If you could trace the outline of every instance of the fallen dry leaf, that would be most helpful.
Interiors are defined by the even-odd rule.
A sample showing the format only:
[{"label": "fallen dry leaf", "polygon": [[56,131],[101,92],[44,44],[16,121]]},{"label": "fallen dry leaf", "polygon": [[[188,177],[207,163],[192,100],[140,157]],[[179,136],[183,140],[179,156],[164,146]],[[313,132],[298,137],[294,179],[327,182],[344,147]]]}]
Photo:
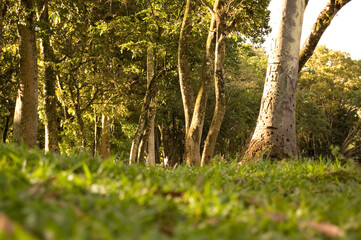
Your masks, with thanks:
[{"label": "fallen dry leaf", "polygon": [[301,227],[306,227],[311,228],[328,236],[329,237],[333,238],[334,237],[343,237],[344,235],[344,233],[342,229],[341,229],[337,226],[327,222],[321,222],[307,221],[303,221],[299,223]]},{"label": "fallen dry leaf", "polygon": [[0,232],[3,232],[9,235],[12,235],[14,230],[14,226],[13,222],[5,215],[6,214],[0,213]]}]

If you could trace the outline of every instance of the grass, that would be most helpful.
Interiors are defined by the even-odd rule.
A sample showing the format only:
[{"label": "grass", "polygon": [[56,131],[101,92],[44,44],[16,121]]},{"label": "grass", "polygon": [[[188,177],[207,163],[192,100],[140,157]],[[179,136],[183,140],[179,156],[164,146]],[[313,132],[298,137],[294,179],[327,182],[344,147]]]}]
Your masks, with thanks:
[{"label": "grass", "polygon": [[277,163],[266,161],[254,164],[242,165],[235,163],[217,163],[202,168],[181,166],[174,170],[163,168],[159,166],[150,168],[141,165],[127,166],[113,160],[103,161],[81,154],[70,156],[46,155],[39,151],[16,147],[12,145],[0,145],[0,239],[192,239],[361,239],[361,171],[358,164],[351,162],[342,164],[336,161],[314,160],[287,160]]}]

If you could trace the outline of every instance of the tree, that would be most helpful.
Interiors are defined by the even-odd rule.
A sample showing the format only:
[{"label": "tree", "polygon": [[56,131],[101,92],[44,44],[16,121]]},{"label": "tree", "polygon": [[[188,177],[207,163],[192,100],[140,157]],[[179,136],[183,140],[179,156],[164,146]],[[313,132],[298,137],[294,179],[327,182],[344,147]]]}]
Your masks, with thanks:
[{"label": "tree", "polygon": [[306,3],[304,0],[297,1],[289,0],[283,0],[279,6],[278,23],[274,32],[272,52],[269,58],[268,70],[265,82],[260,111],[256,127],[249,146],[245,154],[243,161],[249,161],[256,160],[263,154],[272,158],[281,158],[295,156],[297,155],[296,137],[296,120],[295,116],[296,104],[296,93],[300,40],[302,27],[303,15]]},{"label": "tree", "polygon": [[[240,35],[246,38],[250,35],[255,39],[262,38],[262,34],[267,31],[267,11],[265,10],[268,5],[268,0],[257,5],[258,9],[252,8],[254,1],[221,1],[215,0],[212,8],[207,1],[201,1],[211,13],[212,17],[209,24],[208,33],[204,54],[202,69],[199,77],[200,81],[197,96],[194,100],[194,95],[189,64],[189,45],[193,21],[191,13],[195,11],[196,4],[187,1],[181,29],[178,47],[178,58],[179,74],[185,117],[186,126],[185,149],[185,157],[188,165],[197,165],[201,163],[201,142],[208,97],[208,92],[213,78],[215,80],[217,100],[216,108],[214,112],[214,120],[206,140],[202,158],[202,162],[205,164],[213,157],[214,147],[225,112],[224,87],[223,64],[225,56],[226,36],[234,30]],[[228,18],[231,22],[226,22]],[[242,24],[247,22],[252,24]]]},{"label": "tree", "polygon": [[335,50],[330,50],[323,46],[316,48],[313,56],[309,59],[300,75],[299,82],[299,91],[297,95],[297,120],[298,144],[301,154],[307,155],[309,151],[313,151],[316,155],[331,156],[331,145],[340,147],[340,153],[346,157],[356,157],[360,148],[360,117],[359,112],[361,108],[360,101],[361,103],[361,86],[360,81],[361,69],[357,62],[351,59],[347,53],[343,53]]},{"label": "tree", "polygon": [[55,63],[55,57],[53,49],[50,43],[51,26],[49,16],[49,5],[48,0],[43,0],[39,5],[39,11],[43,11],[41,13],[40,20],[42,24],[43,29],[41,38],[42,42],[43,56],[45,65],[44,76],[44,94],[45,124],[45,151],[48,152],[48,151],[57,152],[59,151],[58,140],[58,128],[59,126],[57,116],[57,107],[56,84],[56,76],[54,67]]},{"label": "tree", "polygon": [[21,2],[22,12],[21,13],[23,18],[18,25],[18,29],[20,36],[20,47],[19,45],[20,61],[19,86],[14,117],[14,128],[13,130],[15,139],[19,143],[23,142],[30,147],[34,147],[36,144],[38,117],[37,111],[38,103],[38,80],[37,57],[35,30],[34,22],[35,14],[35,2],[32,0],[22,0]]}]

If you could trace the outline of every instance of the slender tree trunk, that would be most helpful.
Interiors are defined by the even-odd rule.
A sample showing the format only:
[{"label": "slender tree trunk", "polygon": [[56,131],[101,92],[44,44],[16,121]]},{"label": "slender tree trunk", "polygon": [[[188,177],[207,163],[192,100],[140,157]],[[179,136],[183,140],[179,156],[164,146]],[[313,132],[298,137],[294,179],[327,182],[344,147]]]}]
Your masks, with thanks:
[{"label": "slender tree trunk", "polygon": [[130,154],[129,163],[130,165],[135,163],[137,159],[137,155],[139,148],[140,143],[142,138],[142,134],[144,130],[144,126],[146,125],[148,120],[148,116],[151,100],[155,97],[156,93],[156,76],[154,75],[148,86],[145,97],[141,112],[139,119],[139,121],[135,134],[133,138]]},{"label": "slender tree trunk", "polygon": [[[184,70],[182,73],[181,69],[189,69],[189,65],[188,61],[184,61],[184,59],[188,59],[187,52],[183,48],[189,45],[189,36],[183,40],[181,35],[187,33],[188,29],[186,28],[190,22],[188,15],[189,11],[187,11],[189,1],[187,1],[187,5],[180,36],[179,48],[178,51],[180,79],[180,83],[182,91],[183,105],[185,110],[186,124],[185,154],[186,161],[188,166],[196,165],[200,165],[201,161],[200,150],[200,146],[203,127],[206,107],[208,97],[209,87],[212,79],[214,67],[215,30],[215,17],[213,14],[211,21],[207,39],[204,61],[200,78],[201,83],[196,100],[194,105],[192,118],[190,119],[191,108],[187,105],[192,103],[189,92],[191,87],[191,83],[186,81],[182,81],[182,77],[181,75],[183,72],[183,79],[186,75]],[[214,4],[214,10],[218,9],[219,0],[216,0]],[[190,35],[189,31],[188,35]]]},{"label": "slender tree trunk", "polygon": [[103,114],[102,117],[102,127],[101,142],[100,151],[100,155],[102,159],[109,159],[110,157],[110,126],[109,121],[107,116]]},{"label": "slender tree trunk", "polygon": [[194,106],[194,95],[191,76],[190,73],[189,58],[190,40],[192,27],[192,23],[191,19],[189,15],[192,8],[191,4],[191,0],[187,0],[182,24],[180,32],[178,47],[178,66],[180,85],[181,92],[184,110],[185,118],[186,136],[190,126],[191,120],[193,114]]},{"label": "slender tree trunk", "polygon": [[[201,164],[202,166],[209,162],[209,161],[213,156],[217,138],[225,113],[226,109],[226,105],[224,87],[225,83],[224,76],[224,68],[223,68],[225,57],[226,51],[226,39],[227,35],[226,30],[226,13],[223,8],[216,10],[217,18],[217,40],[215,50],[215,85],[216,103],[215,107],[212,121],[205,141],[203,150]],[[219,5],[223,5],[223,3]]]},{"label": "slender tree trunk", "polygon": [[56,77],[54,67],[54,62],[55,58],[52,46],[50,44],[50,27],[48,7],[48,0],[43,1],[43,11],[41,16],[41,20],[45,29],[45,33],[42,39],[42,43],[44,54],[45,69],[44,84],[44,96],[45,100],[44,104],[45,112],[45,151],[48,152],[48,151],[57,152],[59,151],[58,140],[58,130],[57,111],[56,82]]},{"label": "slender tree trunk", "polygon": [[38,80],[37,57],[36,43],[34,21],[35,14],[33,0],[22,0],[21,2],[27,14],[25,20],[25,24],[19,23],[18,28],[20,36],[20,47],[19,45],[20,60],[19,87],[14,116],[14,126],[13,128],[15,141],[19,143],[23,142],[30,147],[34,147],[36,144],[38,117],[37,113],[38,103]]},{"label": "slender tree trunk", "polygon": [[261,105],[256,127],[248,149],[245,154],[244,161],[248,161],[257,160],[263,154],[269,157],[278,159],[297,155],[295,107],[296,103],[296,92],[298,69],[300,41],[302,27],[303,15],[305,7],[305,0],[282,0],[278,22],[273,41],[273,49],[268,61],[268,68]]},{"label": "slender tree trunk", "polygon": [[85,124],[82,117],[82,111],[80,110],[80,106],[77,104],[75,104],[75,113],[77,121],[78,124],[80,129],[81,146],[84,150],[87,146],[87,143],[85,129]]},{"label": "slender tree trunk", "polygon": [[100,133],[98,125],[99,120],[96,113],[94,113],[94,134],[93,151],[93,155],[94,157],[97,156],[99,147],[99,131]]},{"label": "slender tree trunk", "polygon": [[3,132],[3,138],[2,136],[3,143],[6,143],[8,133],[10,120],[10,116],[6,116],[5,120],[5,124]]},{"label": "slender tree trunk", "polygon": [[300,72],[308,60],[312,55],[318,43],[326,29],[330,25],[332,20],[336,15],[341,8],[352,0],[330,0],[325,7],[320,13],[314,25],[310,34],[304,43],[300,52],[299,61],[299,65],[298,72]]},{"label": "slender tree trunk", "polygon": [[[155,123],[156,107],[155,98],[153,98],[150,104],[149,113],[149,122],[148,120],[149,136],[147,141],[148,143],[148,157],[149,165],[154,166],[155,166],[155,140],[154,127]],[[154,50],[150,47],[149,46],[147,53],[147,83],[148,87],[154,75],[155,62],[154,56],[155,58]]]}]

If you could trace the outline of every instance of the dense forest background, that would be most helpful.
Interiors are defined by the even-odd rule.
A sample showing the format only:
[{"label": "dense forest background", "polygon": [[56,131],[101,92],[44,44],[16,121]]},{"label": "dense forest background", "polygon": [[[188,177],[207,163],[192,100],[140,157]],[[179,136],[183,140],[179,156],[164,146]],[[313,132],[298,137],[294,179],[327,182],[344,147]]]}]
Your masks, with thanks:
[{"label": "dense forest background", "polygon": [[[61,0],[26,0],[21,1],[1,0],[0,43],[0,109],[2,142],[14,142],[13,125],[16,101],[22,72],[21,57],[22,25],[34,30],[38,81],[38,120],[36,144],[39,148],[64,153],[87,151],[106,158],[113,154],[118,159],[128,161],[134,137],[140,131],[137,161],[144,162],[149,152],[145,146],[150,135],[147,125],[154,130],[155,161],[160,163],[167,155],[172,164],[183,162],[184,153],[184,137],[187,132],[179,80],[179,39],[185,7],[184,1],[154,0],[150,1],[90,0],[77,1]],[[299,73],[297,100],[297,137],[299,154],[306,156],[330,156],[339,153],[345,157],[360,157],[361,111],[361,61],[352,60],[348,54],[320,46]],[[243,156],[256,124],[267,68],[267,55],[261,46],[271,29],[268,24],[269,20],[268,1],[247,0],[230,2],[227,8],[227,34],[224,67],[224,89],[226,109],[215,147],[215,154],[220,160]],[[202,84],[201,75],[212,14],[206,1],[199,1],[193,6],[191,18],[193,25],[187,50],[193,89],[198,89]],[[202,142],[206,139],[212,120],[213,112],[217,98],[213,82],[210,86],[203,128]],[[149,116],[142,120],[142,114]]]}]

